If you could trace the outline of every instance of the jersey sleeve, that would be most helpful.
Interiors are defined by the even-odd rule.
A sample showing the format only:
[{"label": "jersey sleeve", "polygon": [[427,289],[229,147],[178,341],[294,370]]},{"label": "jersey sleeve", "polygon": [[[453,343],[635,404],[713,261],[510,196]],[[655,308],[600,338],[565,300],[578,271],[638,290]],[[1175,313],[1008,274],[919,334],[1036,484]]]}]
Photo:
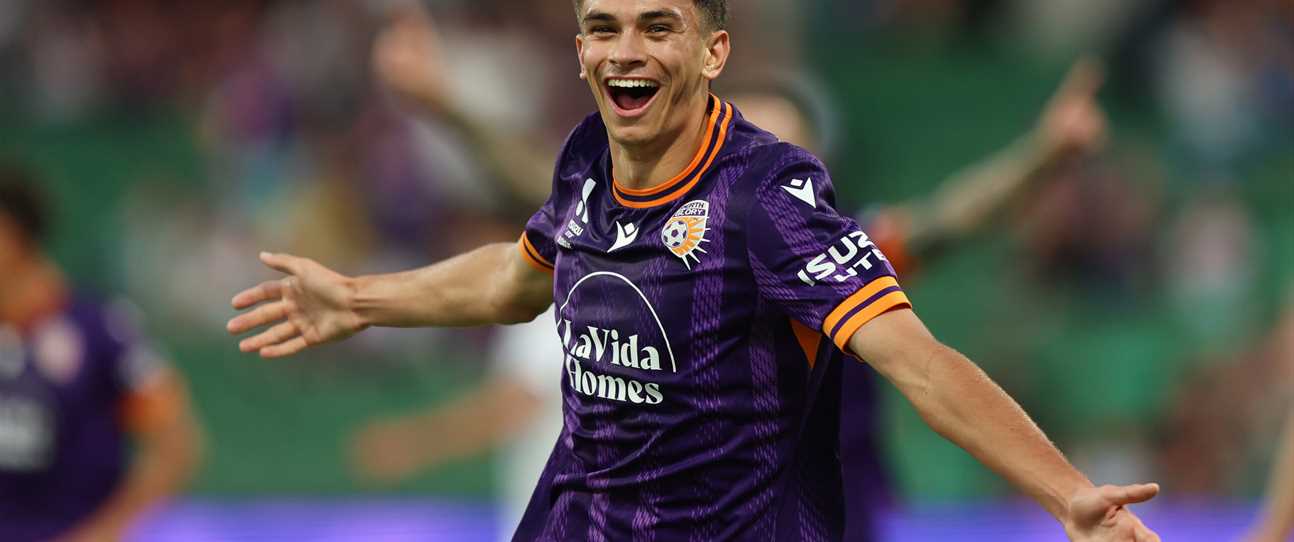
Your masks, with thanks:
[{"label": "jersey sleeve", "polygon": [[107,329],[109,338],[113,345],[109,368],[114,386],[125,394],[147,388],[153,381],[164,374],[169,368],[163,357],[141,331],[139,311],[135,306],[125,301],[119,300],[109,305],[104,312],[104,324]]},{"label": "jersey sleeve", "polygon": [[803,325],[822,331],[841,351],[855,332],[870,320],[890,310],[911,306],[899,284],[894,269],[880,249],[853,219],[840,214],[834,207],[834,193],[828,173],[818,160],[805,152],[789,153],[772,169],[773,173],[757,190],[749,212],[746,231],[748,255],[759,293]]},{"label": "jersey sleeve", "polygon": [[104,323],[114,347],[109,350],[112,354],[109,360],[108,373],[116,393],[119,412],[123,425],[132,430],[146,430],[150,428],[163,426],[180,414],[179,402],[183,393],[177,375],[157,349],[141,332],[139,312],[133,305],[123,301],[117,301],[104,310]]},{"label": "jersey sleeve", "polygon": [[554,272],[556,257],[556,236],[558,231],[557,226],[555,192],[539,211],[530,218],[518,242],[518,248],[522,254],[525,261],[539,271],[550,273]]},{"label": "jersey sleeve", "polygon": [[563,173],[568,170],[577,169],[582,160],[578,152],[580,148],[588,144],[591,120],[587,119],[569,134],[559,154],[554,170],[550,195],[547,201],[528,221],[518,243],[518,247],[525,261],[538,270],[549,273],[553,272],[557,261],[558,245],[565,242],[559,237],[567,231],[563,222],[567,210],[566,202],[570,200],[570,191],[567,187],[567,180]]}]

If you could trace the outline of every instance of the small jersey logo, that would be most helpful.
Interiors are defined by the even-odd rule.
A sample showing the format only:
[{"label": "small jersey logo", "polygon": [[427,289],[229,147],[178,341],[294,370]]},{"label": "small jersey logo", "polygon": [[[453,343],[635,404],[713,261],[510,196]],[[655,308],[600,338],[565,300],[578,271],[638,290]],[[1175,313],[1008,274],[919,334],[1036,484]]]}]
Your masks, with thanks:
[{"label": "small jersey logo", "polygon": [[588,178],[584,183],[582,190],[581,200],[577,205],[575,212],[575,217],[570,220],[562,234],[558,235],[556,239],[557,244],[567,249],[571,249],[570,240],[575,238],[583,234],[585,228],[581,224],[587,225],[589,222],[589,206],[588,199],[592,192],[597,187],[597,183],[593,178]]},{"label": "small jersey logo", "polygon": [[703,200],[695,200],[685,204],[671,217],[662,230],[662,242],[674,255],[680,258],[690,271],[692,262],[700,262],[697,253],[707,253],[700,245],[708,241],[706,237],[709,206],[708,202]]},{"label": "small jersey logo", "polygon": [[805,179],[792,179],[789,185],[784,185],[783,188],[794,197],[816,209],[816,198],[812,178]]},{"label": "small jersey logo", "polygon": [[635,241],[639,231],[636,225],[632,223],[623,225],[619,222],[616,222],[616,239],[612,246],[606,251],[609,253],[625,247],[629,245]]}]

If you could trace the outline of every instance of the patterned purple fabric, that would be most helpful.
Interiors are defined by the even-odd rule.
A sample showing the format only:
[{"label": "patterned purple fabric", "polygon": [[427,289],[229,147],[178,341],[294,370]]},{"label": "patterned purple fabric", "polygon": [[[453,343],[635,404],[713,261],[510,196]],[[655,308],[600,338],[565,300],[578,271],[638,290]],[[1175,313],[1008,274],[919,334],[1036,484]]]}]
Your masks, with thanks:
[{"label": "patterned purple fabric", "polygon": [[563,386],[565,423],[515,540],[705,541],[726,540],[841,540],[844,520],[838,447],[841,353],[838,346],[875,314],[908,305],[889,264],[853,220],[836,213],[830,179],[817,159],[746,122],[732,106],[711,98],[705,142],[690,167],[674,179],[650,190],[628,190],[613,181],[605,126],[594,114],[570,135],[558,162],[551,199],[528,223],[519,247],[533,266],[554,272],[555,329],[565,351]]},{"label": "patterned purple fabric", "polygon": [[127,393],[146,382],[161,366],[156,356],[139,342],[125,308],[115,308],[80,298],[24,332],[0,324],[0,540],[19,542],[51,539],[88,515],[109,496],[124,474],[126,450],[119,408]]}]

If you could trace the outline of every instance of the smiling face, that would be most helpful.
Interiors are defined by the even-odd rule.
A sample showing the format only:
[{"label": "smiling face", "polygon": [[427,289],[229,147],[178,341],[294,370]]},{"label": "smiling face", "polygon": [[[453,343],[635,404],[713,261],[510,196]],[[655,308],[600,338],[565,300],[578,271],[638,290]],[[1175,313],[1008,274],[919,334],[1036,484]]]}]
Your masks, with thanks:
[{"label": "smiling face", "polygon": [[582,69],[581,77],[588,81],[611,139],[616,143],[627,146],[649,145],[663,136],[675,135],[693,125],[701,125],[709,92],[709,83],[721,73],[729,51],[729,38],[725,31],[712,29],[691,0],[584,0],[580,9],[580,34],[577,38],[577,48]]}]

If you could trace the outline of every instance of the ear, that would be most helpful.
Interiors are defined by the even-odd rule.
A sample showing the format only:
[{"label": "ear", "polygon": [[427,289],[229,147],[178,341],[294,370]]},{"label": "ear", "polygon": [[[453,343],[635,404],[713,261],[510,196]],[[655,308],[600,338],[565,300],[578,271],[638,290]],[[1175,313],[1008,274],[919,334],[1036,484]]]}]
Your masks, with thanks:
[{"label": "ear", "polygon": [[706,43],[705,58],[703,68],[703,76],[712,81],[718,78],[723,71],[731,51],[730,36],[726,30],[718,30],[711,34]]},{"label": "ear", "polygon": [[579,76],[580,80],[587,80],[588,76],[583,63],[583,39],[582,34],[577,34],[575,37],[577,53],[577,61],[580,69]]}]

